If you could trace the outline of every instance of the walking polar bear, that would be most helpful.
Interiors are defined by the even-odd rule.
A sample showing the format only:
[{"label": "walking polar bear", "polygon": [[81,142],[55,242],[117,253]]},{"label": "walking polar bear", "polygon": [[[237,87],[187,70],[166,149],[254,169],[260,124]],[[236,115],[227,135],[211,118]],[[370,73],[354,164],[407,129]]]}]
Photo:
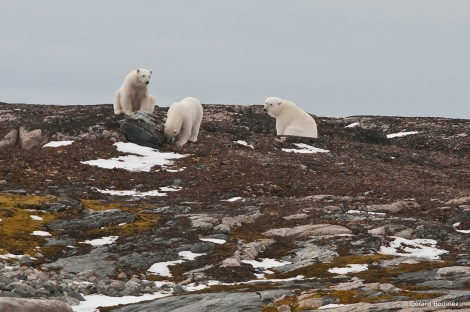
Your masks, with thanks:
[{"label": "walking polar bear", "polygon": [[133,112],[140,110],[151,115],[153,113],[155,105],[155,97],[148,92],[148,85],[153,71],[142,68],[139,68],[129,73],[126,77],[120,88],[116,91],[113,105],[115,114],[119,114],[123,113],[127,115],[132,115]]},{"label": "walking polar bear", "polygon": [[177,137],[176,145],[180,146],[184,145],[187,141],[196,142],[198,135],[203,115],[203,108],[199,100],[193,97],[187,97],[179,102],[176,102],[171,105],[167,113],[167,118],[164,127],[164,133],[166,138],[173,141]]},{"label": "walking polar bear", "polygon": [[300,108],[293,102],[276,97],[267,97],[265,100],[264,110],[272,117],[276,118],[276,125],[277,135],[298,136],[316,138],[318,137],[316,122],[310,115]]}]

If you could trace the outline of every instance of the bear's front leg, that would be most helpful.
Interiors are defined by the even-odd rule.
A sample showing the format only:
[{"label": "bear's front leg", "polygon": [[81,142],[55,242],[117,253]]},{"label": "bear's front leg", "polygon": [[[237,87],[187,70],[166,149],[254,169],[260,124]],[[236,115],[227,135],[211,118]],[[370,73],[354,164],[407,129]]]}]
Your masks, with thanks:
[{"label": "bear's front leg", "polygon": [[121,107],[124,114],[128,115],[132,115],[133,113],[132,107],[131,96],[126,94],[122,94],[121,99]]},{"label": "bear's front leg", "polygon": [[140,110],[144,112],[149,114],[153,114],[155,106],[155,97],[151,95],[150,95],[142,98],[140,104]]},{"label": "bear's front leg", "polygon": [[180,131],[178,138],[177,142],[176,140],[176,145],[181,146],[188,142],[188,137],[189,139],[191,132],[190,134],[191,128],[183,126]]}]

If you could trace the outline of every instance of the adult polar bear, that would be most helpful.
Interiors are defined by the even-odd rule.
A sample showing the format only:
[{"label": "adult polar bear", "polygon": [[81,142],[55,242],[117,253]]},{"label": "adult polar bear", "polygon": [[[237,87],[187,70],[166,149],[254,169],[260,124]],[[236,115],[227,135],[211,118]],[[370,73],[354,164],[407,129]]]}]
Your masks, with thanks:
[{"label": "adult polar bear", "polygon": [[164,133],[167,138],[171,140],[178,136],[176,143],[179,146],[184,145],[187,141],[196,142],[198,136],[199,130],[203,115],[203,109],[200,101],[193,97],[187,97],[179,102],[176,102],[171,105],[167,113],[167,118],[164,127]]},{"label": "adult polar bear", "polygon": [[151,115],[153,113],[155,105],[155,97],[148,92],[148,85],[153,71],[143,68],[139,68],[129,73],[124,80],[124,81],[120,88],[116,91],[113,105],[115,114],[119,114],[123,113],[127,115],[132,115],[133,112],[140,110]]},{"label": "adult polar bear", "polygon": [[293,102],[276,97],[267,97],[265,100],[264,110],[272,117],[276,118],[276,125],[277,135],[297,136],[317,138],[318,137],[316,121],[312,117]]}]

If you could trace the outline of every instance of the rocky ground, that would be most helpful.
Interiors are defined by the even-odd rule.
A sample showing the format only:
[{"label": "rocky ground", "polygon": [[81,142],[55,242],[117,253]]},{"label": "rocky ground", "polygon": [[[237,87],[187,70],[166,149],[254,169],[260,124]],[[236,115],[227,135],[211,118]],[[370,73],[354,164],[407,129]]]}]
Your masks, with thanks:
[{"label": "rocky ground", "polygon": [[[157,150],[187,155],[168,166],[154,166],[148,173],[91,166],[86,161],[127,155],[113,144],[127,140],[120,127],[125,117],[112,115],[112,105],[66,106],[11,104],[0,103],[0,255],[0,295],[10,302],[15,298],[59,300],[74,308],[90,294],[117,296],[160,293],[172,296],[137,304],[100,308],[106,311],[307,311],[330,307],[329,311],[372,311],[470,309],[470,120],[363,116],[343,118],[316,117],[320,135],[319,139],[279,138],[274,134],[275,121],[256,105],[204,105],[204,118],[198,142],[179,147],[166,143]],[[171,277],[149,271],[153,264],[181,260],[168,267]],[[319,153],[292,153],[284,149],[299,149],[298,142],[321,149]],[[103,191],[133,190],[142,196],[117,196]],[[46,142],[72,140],[70,146],[42,147]],[[113,237],[112,243],[101,245],[83,243],[104,237]],[[166,115],[165,109],[157,108],[153,116],[162,122]],[[152,191],[169,189],[164,196],[152,196]],[[276,268],[261,259],[278,260]],[[190,259],[182,257],[185,251],[198,256]],[[399,132],[412,132],[404,136],[386,137]],[[36,230],[45,235],[31,235]]]}]

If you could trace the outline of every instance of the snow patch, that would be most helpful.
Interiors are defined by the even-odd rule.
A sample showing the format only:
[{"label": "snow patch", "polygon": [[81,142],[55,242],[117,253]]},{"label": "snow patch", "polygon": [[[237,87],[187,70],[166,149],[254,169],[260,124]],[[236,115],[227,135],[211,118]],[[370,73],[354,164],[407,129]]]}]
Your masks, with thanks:
[{"label": "snow patch", "polygon": [[344,127],[346,128],[352,128],[357,126],[361,123],[357,122],[355,122],[350,124],[346,126]]},{"label": "snow patch", "polygon": [[52,235],[48,232],[44,231],[34,231],[29,235],[40,236],[50,236]]},{"label": "snow patch", "polygon": [[71,145],[74,141],[51,141],[46,144],[41,147],[58,147]]},{"label": "snow patch", "polygon": [[412,257],[423,258],[431,260],[436,260],[440,259],[440,255],[448,253],[448,251],[436,248],[437,241],[430,239],[419,239],[409,240],[401,237],[391,236],[394,240],[390,243],[390,247],[381,246],[380,251],[381,254],[401,256],[408,257]]},{"label": "snow patch", "polygon": [[336,267],[328,269],[328,272],[338,274],[343,274],[354,273],[364,271],[368,269],[368,265],[366,264],[348,264],[348,266],[346,267],[341,267],[343,268]]},{"label": "snow patch", "polygon": [[460,230],[456,228],[460,226],[460,222],[456,222],[458,223],[454,223],[453,226],[457,232],[461,233],[465,233],[466,234],[470,233],[470,230]]},{"label": "snow patch", "polygon": [[138,145],[133,143],[118,142],[113,144],[116,146],[117,150],[124,153],[131,154],[126,156],[121,156],[108,159],[99,159],[86,161],[82,161],[81,163],[108,169],[124,169],[133,172],[150,172],[151,168],[156,165],[163,166],[173,165],[173,159],[177,159],[189,156],[188,154],[179,154],[171,152],[160,152],[155,149]]},{"label": "snow patch", "polygon": [[387,135],[387,138],[390,138],[401,137],[414,134],[418,134],[420,132],[416,131],[410,131],[408,132],[402,132],[390,134]]},{"label": "snow patch", "polygon": [[329,150],[322,149],[314,147],[310,145],[302,143],[295,143],[293,144],[299,148],[297,149],[290,149],[284,148],[281,150],[285,152],[302,153],[329,153]]},{"label": "snow patch", "polygon": [[197,257],[202,256],[207,254],[205,253],[194,253],[190,251],[182,251],[177,254],[184,259],[162,262],[154,263],[147,271],[151,273],[166,277],[172,277],[172,275],[168,267],[172,265],[181,264],[179,263],[184,263],[184,260],[193,260]]},{"label": "snow patch", "polygon": [[222,200],[222,201],[233,202],[237,201],[242,200],[242,197],[234,197],[226,200]]},{"label": "snow patch", "polygon": [[88,244],[94,246],[99,246],[113,244],[118,238],[118,236],[111,236],[107,237],[104,237],[96,239],[90,240],[86,240],[82,243]]},{"label": "snow patch", "polygon": [[143,192],[135,190],[136,189],[130,190],[111,190],[107,189],[103,190],[99,189],[94,189],[97,191],[101,193],[117,196],[131,196],[136,197],[157,196],[164,196],[168,195],[164,192],[178,191],[182,189],[181,187],[175,186],[172,186],[168,187],[162,187],[158,190],[154,190]]},{"label": "snow patch", "polygon": [[226,242],[226,240],[222,239],[206,238],[200,238],[201,241],[211,242],[215,244],[225,244]]},{"label": "snow patch", "polygon": [[244,146],[248,147],[252,149],[254,149],[254,146],[249,144],[246,141],[240,140],[236,141],[233,141],[234,143]]}]

